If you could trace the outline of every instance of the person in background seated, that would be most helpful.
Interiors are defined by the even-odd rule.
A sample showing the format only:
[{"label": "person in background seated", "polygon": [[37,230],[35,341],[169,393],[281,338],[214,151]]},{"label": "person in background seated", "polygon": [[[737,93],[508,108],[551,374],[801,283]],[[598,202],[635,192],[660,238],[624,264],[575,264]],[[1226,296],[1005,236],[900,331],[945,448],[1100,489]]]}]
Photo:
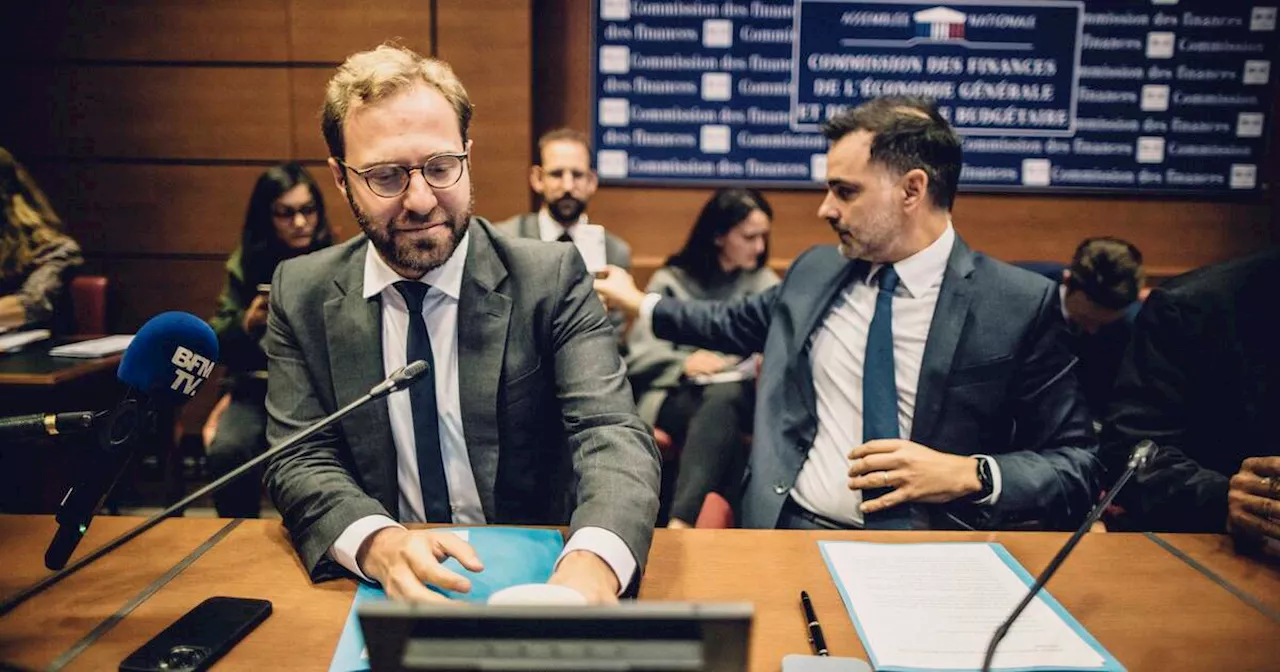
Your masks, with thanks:
[{"label": "person in background seated", "polygon": [[54,320],[55,306],[59,306],[68,272],[82,265],[83,259],[78,244],[62,230],[62,222],[37,184],[25,168],[6,150],[0,147],[0,208],[3,212],[3,229],[0,233],[0,330],[26,326],[51,326]]},{"label": "person in background seated", "polygon": [[630,278],[615,268],[596,282],[597,293],[651,325],[657,337],[742,355],[763,351],[751,453],[742,506],[743,527],[816,529],[1073,528],[1084,519],[1098,495],[1097,443],[1064,336],[1057,288],[1047,280],[971,250],[957,234],[950,219],[962,162],[961,140],[930,100],[884,96],[832,117],[823,126],[828,139],[826,193],[817,213],[838,237],[839,245],[816,246],[795,259],[779,286],[729,302],[683,301],[639,292]]},{"label": "person in background seated", "polygon": [[[671,434],[676,444],[682,446],[669,527],[687,527],[696,519],[707,493],[717,489],[734,503],[743,473],[747,452],[742,439],[748,434],[754,397],[754,366],[748,379],[706,384],[696,379],[729,371],[742,364],[742,357],[672,343],[655,338],[649,328],[629,330],[627,371],[638,399],[638,410],[643,420]],[[762,195],[753,189],[729,188],[718,190],[703,208],[683,248],[654,273],[646,291],[675,299],[729,300],[758,293],[780,282],[778,277],[767,265],[772,209]]]},{"label": "person in background seated", "polygon": [[[504,235],[553,242],[570,242],[580,251],[590,273],[600,272],[605,264],[631,270],[631,249],[626,242],[589,219],[587,207],[598,186],[597,175],[593,169],[590,142],[585,134],[569,128],[559,128],[543,134],[538,141],[539,163],[531,167],[529,176],[531,188],[539,195],[542,205],[538,211],[520,214],[494,224],[495,229]],[[624,345],[626,327],[625,316],[615,311],[610,316],[620,348]]]},{"label": "person in background seated", "polygon": [[[225,392],[206,422],[204,437],[211,476],[220,477],[266,450],[266,356],[260,343],[265,332],[268,310],[268,292],[258,290],[260,285],[269,284],[279,262],[332,245],[332,235],[326,219],[322,194],[312,176],[297,162],[270,167],[257,180],[249,202],[239,245],[226,262],[227,278],[211,325],[219,339],[220,361],[226,368],[222,383]],[[233,482],[214,497],[216,509],[221,517],[257,517],[260,510],[262,470]]]},{"label": "person in background seated", "polygon": [[1098,421],[1106,416],[1119,364],[1131,337],[1133,324],[1142,305],[1140,299],[1145,281],[1142,253],[1132,243],[1115,237],[1095,237],[1084,240],[1077,248],[1069,266],[1044,262],[1022,262],[1015,265],[1037,272],[1060,283],[1059,291],[1064,319],[1068,321],[1072,349],[1080,363],[1077,373],[1093,416]]},{"label": "person in background seated", "polygon": [[1119,493],[1116,502],[1125,512],[1108,525],[1113,528],[1177,532],[1231,532],[1274,549],[1280,534],[1280,470],[1280,443],[1273,422],[1280,407],[1280,348],[1275,346],[1280,327],[1275,288],[1280,287],[1280,249],[1197,270],[1167,281],[1150,293],[1135,325],[1133,339],[1121,365],[1108,420],[1104,426],[1102,458],[1112,477],[1120,474],[1135,443],[1148,438],[1161,448],[1148,468]]},{"label": "person in background seated", "polygon": [[[631,270],[631,250],[626,242],[609,232],[604,232],[603,241],[593,239],[589,241],[577,235],[587,224],[599,224],[588,219],[587,207],[598,186],[596,173],[592,168],[590,143],[586,135],[573,129],[561,128],[544,133],[538,141],[539,163],[530,168],[530,186],[539,196],[543,206],[536,212],[522,213],[493,225],[501,233],[523,238],[539,239],[545,242],[572,242],[578,247],[590,267],[595,251],[583,249],[586,245],[603,243],[604,263]],[[601,269],[588,268],[593,272]]]}]

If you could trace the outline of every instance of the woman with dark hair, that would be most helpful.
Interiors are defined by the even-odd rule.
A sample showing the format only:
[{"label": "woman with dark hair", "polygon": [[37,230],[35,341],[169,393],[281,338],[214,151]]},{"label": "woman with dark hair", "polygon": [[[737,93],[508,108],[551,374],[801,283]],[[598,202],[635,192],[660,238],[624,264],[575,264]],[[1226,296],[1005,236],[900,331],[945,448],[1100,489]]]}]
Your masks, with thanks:
[{"label": "woman with dark hair", "polygon": [[[211,475],[218,478],[267,449],[265,434],[266,357],[259,342],[265,333],[268,310],[268,290],[276,265],[285,260],[330,246],[333,238],[325,216],[323,198],[315,181],[299,163],[289,163],[270,168],[259,177],[250,198],[240,244],[226,262],[227,277],[216,314],[210,322],[219,339],[220,361],[226,368],[223,383],[224,394],[206,422],[203,432]],[[261,470],[255,475],[239,479],[215,496],[215,505],[221,517],[257,517],[260,509]]]},{"label": "woman with dark hair", "polygon": [[[735,504],[748,450],[742,443],[749,430],[754,394],[754,381],[733,373],[744,368],[749,379],[754,372],[753,366],[729,355],[674,344],[654,338],[650,329],[632,328],[629,335],[628,374],[638,399],[638,411],[645,421],[669,434],[682,448],[671,506],[669,527],[687,527],[695,521],[707,494],[717,489]],[[767,265],[772,209],[759,191],[740,188],[719,189],[701,211],[685,245],[652,275],[647,291],[683,300],[696,299],[722,301],[755,294],[778,283],[778,277]]]},{"label": "woman with dark hair", "polygon": [[68,271],[81,265],[83,260],[78,244],[63,232],[61,221],[43,193],[27,171],[8,151],[0,147],[0,211],[3,217],[0,230],[0,330],[28,325],[48,324],[53,320],[55,305],[59,303]]}]

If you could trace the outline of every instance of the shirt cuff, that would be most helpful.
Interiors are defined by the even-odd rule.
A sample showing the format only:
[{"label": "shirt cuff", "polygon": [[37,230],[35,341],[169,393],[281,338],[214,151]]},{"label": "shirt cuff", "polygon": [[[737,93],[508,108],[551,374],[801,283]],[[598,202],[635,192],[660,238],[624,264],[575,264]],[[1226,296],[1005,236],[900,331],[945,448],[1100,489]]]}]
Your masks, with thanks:
[{"label": "shirt cuff", "polygon": [[376,514],[363,517],[352,523],[347,527],[329,549],[329,556],[335,561],[366,582],[377,583],[364,574],[359,567],[356,558],[358,551],[367,538],[377,531],[389,527],[399,527],[403,529],[401,525],[385,515]]},{"label": "shirt cuff", "polygon": [[992,478],[992,491],[990,495],[974,502],[975,504],[985,506],[993,506],[998,502],[1002,488],[1002,478],[999,464],[993,457],[986,455],[973,455],[975,458],[984,460],[989,467]]},{"label": "shirt cuff", "polygon": [[567,554],[579,550],[585,550],[598,556],[611,568],[619,582],[619,595],[629,586],[637,567],[637,563],[630,549],[616,533],[599,527],[583,527],[573,534],[566,544],[556,564],[556,569]]},{"label": "shirt cuff", "polygon": [[642,320],[651,330],[651,324],[652,314],[658,302],[662,299],[662,295],[657,293],[648,293],[641,303],[638,316],[638,320]]}]

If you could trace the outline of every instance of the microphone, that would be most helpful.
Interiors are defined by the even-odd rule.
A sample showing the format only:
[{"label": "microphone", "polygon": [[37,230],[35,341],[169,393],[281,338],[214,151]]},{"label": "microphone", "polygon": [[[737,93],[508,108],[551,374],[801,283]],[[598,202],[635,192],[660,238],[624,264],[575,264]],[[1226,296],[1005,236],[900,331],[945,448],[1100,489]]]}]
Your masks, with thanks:
[{"label": "microphone", "polygon": [[139,330],[125,352],[117,371],[117,378],[130,387],[126,396],[99,426],[98,449],[90,451],[80,462],[77,477],[62,499],[55,517],[59,525],[45,556],[45,566],[55,570],[63,567],[87,530],[93,517],[123,472],[138,440],[153,425],[156,407],[175,407],[191,399],[213,371],[219,349],[216,335],[204,321],[193,315],[181,312],[166,312],[151,318]]},{"label": "microphone", "polygon": [[323,430],[365,404],[392,392],[404,389],[422,379],[430,367],[424,360],[417,360],[392,374],[388,379],[377,385],[364,395],[287,439],[205,486],[199,489],[125,533],[86,555],[70,565],[48,576],[0,603],[0,616],[6,614],[24,602],[150,529],[164,520],[177,514],[199,499],[222,489],[229,483],[268,459],[295,446],[302,441]]},{"label": "microphone", "polygon": [[97,419],[105,415],[105,413],[96,414],[90,411],[79,411],[75,412],[41,413],[0,418],[0,440],[20,440],[85,432],[92,429]]},{"label": "microphone", "polygon": [[1126,483],[1138,472],[1144,470],[1158,452],[1158,446],[1150,440],[1142,440],[1132,450],[1125,471],[1103,498],[1092,510],[1078,530],[1074,533],[1037,578],[1027,594],[1008,617],[996,630],[986,650],[983,663],[981,668],[982,672],[989,672],[997,647],[1007,634],[1014,622],[1042,589],[1088,530],[1100,517]]}]

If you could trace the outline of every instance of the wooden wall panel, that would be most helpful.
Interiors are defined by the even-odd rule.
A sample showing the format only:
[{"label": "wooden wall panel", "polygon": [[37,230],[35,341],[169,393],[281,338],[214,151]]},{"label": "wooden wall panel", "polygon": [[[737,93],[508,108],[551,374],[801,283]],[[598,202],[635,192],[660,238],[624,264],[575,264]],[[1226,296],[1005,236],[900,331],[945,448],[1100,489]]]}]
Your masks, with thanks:
[{"label": "wooden wall panel", "polygon": [[289,24],[285,0],[135,0],[124,2],[109,0],[43,0],[39,2],[12,2],[0,17],[16,28],[10,39],[0,41],[0,56],[31,60],[68,59],[163,61],[283,61],[289,58]]},{"label": "wooden wall panel", "polygon": [[289,71],[290,99],[292,110],[292,119],[291,130],[294,156],[299,159],[321,161],[327,159],[329,154],[321,129],[321,112],[325,95],[325,86],[337,69],[333,67],[319,67],[295,68]]},{"label": "wooden wall panel", "polygon": [[293,61],[339,63],[352,53],[371,49],[384,42],[392,40],[423,55],[431,55],[432,18],[429,3],[422,0],[348,0],[337,4],[329,0],[288,0],[290,17],[289,38]]},{"label": "wooden wall panel", "polygon": [[110,164],[106,163],[37,163],[29,166],[68,225],[68,229],[88,254],[228,254],[238,243],[247,205],[254,185],[264,166]]},{"label": "wooden wall panel", "polygon": [[527,210],[529,202],[527,177],[532,120],[532,24],[531,3],[527,0],[440,0],[437,4],[437,56],[452,66],[466,88],[475,107],[471,135],[475,145],[472,166],[477,215],[499,219]]},{"label": "wooden wall panel", "polygon": [[72,67],[31,66],[0,70],[0,81],[10,76],[18,85],[12,90],[45,91],[50,95],[18,96],[11,143],[14,153],[27,158],[57,156],[189,159],[270,159],[289,156],[291,151],[288,73],[284,68],[248,68],[76,66]]},{"label": "wooden wall panel", "polygon": [[162,312],[176,310],[189,312],[206,319],[212,316],[216,307],[216,300],[225,279],[225,257],[191,259],[132,257],[110,257],[102,259],[103,272],[110,278],[115,318],[114,331],[130,334],[152,317]]}]

